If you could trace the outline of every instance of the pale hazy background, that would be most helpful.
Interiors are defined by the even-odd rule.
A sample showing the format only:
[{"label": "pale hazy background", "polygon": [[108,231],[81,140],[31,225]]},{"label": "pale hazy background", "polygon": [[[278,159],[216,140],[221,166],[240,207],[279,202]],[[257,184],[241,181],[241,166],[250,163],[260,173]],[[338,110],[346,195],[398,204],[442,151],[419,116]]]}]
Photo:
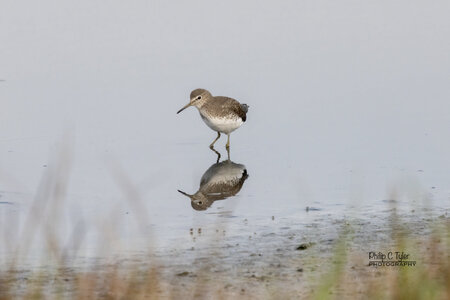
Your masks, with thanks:
[{"label": "pale hazy background", "polygon": [[[193,210],[176,188],[195,193],[202,174],[215,160],[207,147],[215,135],[201,120],[193,107],[176,116],[176,111],[187,103],[190,91],[199,87],[209,89],[213,94],[233,97],[250,106],[247,122],[231,136],[232,160],[247,166],[250,176],[236,200],[228,200],[237,215],[245,217],[252,213],[264,216],[284,207],[288,212],[310,205],[325,208],[325,204],[378,203],[389,198],[393,188],[405,189],[420,200],[431,199],[435,205],[449,207],[450,200],[450,1],[338,1],[334,0],[288,1],[18,1],[1,0],[0,5],[0,80],[0,139],[0,200],[21,204],[17,211],[26,210],[55,151],[57,143],[65,136],[73,143],[73,161],[69,196],[74,200],[70,210],[84,215],[107,210],[123,196],[111,176],[111,161],[120,164],[143,195],[152,217],[163,225],[177,221],[187,226],[205,216]],[[224,139],[217,147],[224,153]]]}]

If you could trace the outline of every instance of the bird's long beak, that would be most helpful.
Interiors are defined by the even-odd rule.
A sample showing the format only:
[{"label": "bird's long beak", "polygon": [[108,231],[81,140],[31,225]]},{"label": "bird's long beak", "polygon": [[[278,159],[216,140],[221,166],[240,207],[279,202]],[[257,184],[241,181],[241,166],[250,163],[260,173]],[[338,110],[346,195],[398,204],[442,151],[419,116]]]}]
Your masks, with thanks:
[{"label": "bird's long beak", "polygon": [[185,109],[192,105],[193,104],[189,103],[186,105],[177,112],[177,114],[178,114]]},{"label": "bird's long beak", "polygon": [[188,194],[180,190],[177,191],[184,195],[190,198],[191,200],[193,196],[193,195]]}]

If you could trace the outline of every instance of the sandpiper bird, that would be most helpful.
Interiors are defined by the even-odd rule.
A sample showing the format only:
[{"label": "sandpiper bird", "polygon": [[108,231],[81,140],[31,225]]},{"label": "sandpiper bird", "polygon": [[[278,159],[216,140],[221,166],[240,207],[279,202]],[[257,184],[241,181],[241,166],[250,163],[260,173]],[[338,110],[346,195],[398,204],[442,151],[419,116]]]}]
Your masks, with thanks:
[{"label": "sandpiper bird", "polygon": [[242,125],[246,120],[246,114],[248,110],[248,105],[240,103],[234,99],[228,97],[218,96],[212,96],[210,92],[204,89],[194,89],[190,95],[190,102],[177,112],[177,114],[190,106],[194,106],[198,109],[203,120],[210,128],[218,133],[217,137],[210,145],[211,150],[215,143],[220,137],[220,133],[224,133],[228,135],[228,138],[226,148],[229,149],[230,143],[230,134]]}]

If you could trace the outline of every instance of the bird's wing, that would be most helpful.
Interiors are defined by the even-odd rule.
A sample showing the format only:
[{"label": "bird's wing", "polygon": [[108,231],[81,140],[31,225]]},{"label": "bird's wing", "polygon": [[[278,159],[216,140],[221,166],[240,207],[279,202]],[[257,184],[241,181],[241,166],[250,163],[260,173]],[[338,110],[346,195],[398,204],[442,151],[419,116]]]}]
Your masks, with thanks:
[{"label": "bird's wing", "polygon": [[217,101],[221,104],[224,109],[229,108],[236,114],[245,122],[246,120],[246,111],[238,101],[232,98],[222,96],[219,96],[215,97],[215,101]]}]

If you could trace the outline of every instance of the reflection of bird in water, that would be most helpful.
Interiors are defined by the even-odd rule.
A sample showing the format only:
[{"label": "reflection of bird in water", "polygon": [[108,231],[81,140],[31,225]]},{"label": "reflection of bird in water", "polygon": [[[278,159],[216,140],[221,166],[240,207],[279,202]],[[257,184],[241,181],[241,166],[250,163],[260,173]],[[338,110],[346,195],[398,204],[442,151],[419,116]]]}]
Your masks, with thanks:
[{"label": "reflection of bird in water", "polygon": [[200,188],[195,194],[191,195],[179,190],[177,191],[190,198],[192,207],[196,210],[205,210],[211,206],[214,201],[218,200],[222,200],[235,195],[240,191],[245,181],[248,177],[247,171],[245,166],[241,164],[237,164],[229,160],[225,160],[220,163],[213,164],[203,175],[200,182]]}]

